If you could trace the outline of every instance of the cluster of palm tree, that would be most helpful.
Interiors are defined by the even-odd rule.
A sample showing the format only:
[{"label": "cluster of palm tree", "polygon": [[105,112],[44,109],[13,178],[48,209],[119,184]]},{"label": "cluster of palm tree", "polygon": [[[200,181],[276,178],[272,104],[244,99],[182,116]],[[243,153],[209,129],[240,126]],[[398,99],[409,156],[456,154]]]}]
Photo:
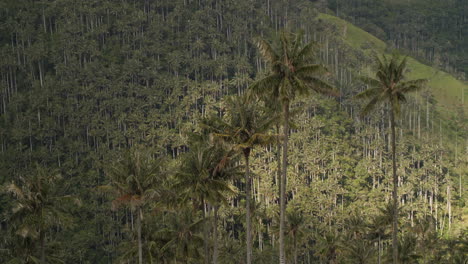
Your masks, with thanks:
[{"label": "cluster of palm tree", "polygon": [[[137,257],[139,264],[147,261],[170,259],[174,262],[193,263],[201,259],[206,263],[220,263],[219,232],[226,232],[218,228],[219,209],[240,192],[238,187],[242,187],[245,200],[245,264],[253,263],[252,216],[255,207],[252,203],[252,178],[250,168],[250,158],[254,147],[277,144],[277,153],[279,184],[279,202],[278,255],[280,264],[288,263],[286,256],[286,247],[292,247],[294,264],[298,261],[298,241],[309,236],[303,232],[304,217],[300,211],[287,211],[288,200],[286,195],[288,164],[288,146],[291,118],[291,108],[296,98],[312,93],[332,96],[337,94],[336,90],[326,82],[327,69],[317,62],[314,55],[318,48],[315,42],[304,44],[303,35],[283,32],[274,44],[260,38],[257,42],[260,53],[269,65],[269,70],[264,77],[254,82],[243,96],[225,97],[222,117],[215,116],[201,120],[199,133],[192,135],[187,143],[189,151],[180,159],[171,161],[140,148],[134,148],[121,155],[116,162],[104,166],[110,183],[99,188],[114,194],[112,209],[125,205],[136,217],[136,244],[123,256],[127,259]],[[390,58],[383,56],[379,58],[376,78],[362,77],[363,81],[369,88],[356,97],[370,99],[362,112],[364,116],[380,104],[390,107],[388,113],[391,125],[393,174],[393,202],[391,207],[393,263],[399,263],[398,222],[398,187],[395,128],[401,103],[405,102],[405,94],[423,88],[424,80],[405,81],[406,60],[395,55]],[[45,218],[55,216],[49,210],[52,201],[45,194],[35,195],[31,193],[42,186],[40,182],[50,178],[44,177],[30,180],[39,182],[35,185],[24,184],[23,189],[13,184],[6,189],[17,197],[16,215],[25,210],[30,210],[31,219],[35,219],[37,230],[18,226],[18,234],[24,237],[38,237],[41,245],[41,261],[45,264],[45,224],[54,222]],[[331,263],[335,260],[338,248],[337,239],[334,235],[326,234],[318,243],[318,254]],[[348,255],[355,256],[356,263],[366,263],[366,257],[371,255],[367,242],[359,239],[359,231],[351,235],[357,243],[348,248]],[[386,234],[379,223],[374,231],[369,233],[378,238],[380,259],[381,240]],[[151,223],[145,212],[151,212],[169,220],[164,223]],[[156,224],[156,231],[144,235],[143,229]],[[240,182],[241,164],[243,164],[244,185],[234,184]],[[376,223],[385,222],[389,219],[375,219]],[[35,202],[36,197],[44,197],[39,204]],[[203,236],[198,236],[196,231],[201,229]],[[276,125],[276,134],[270,132]],[[180,212],[176,218],[174,212]],[[411,242],[409,238],[403,242]]]},{"label": "cluster of palm tree", "polygon": [[[286,211],[286,202],[285,195],[288,160],[288,148],[290,105],[296,96],[306,95],[313,91],[318,94],[333,95],[338,94],[330,85],[323,81],[323,76],[327,74],[326,68],[319,64],[313,64],[316,45],[313,41],[303,46],[302,35],[283,32],[275,46],[262,39],[258,41],[259,52],[270,65],[270,71],[267,76],[255,82],[251,87],[252,91],[263,99],[280,104],[282,109],[283,131],[283,150],[282,171],[280,183],[280,207],[279,262],[282,264],[286,263],[285,257],[284,234],[284,227]],[[368,77],[362,77],[362,82],[369,87],[355,97],[369,99],[361,113],[364,117],[382,103],[388,105],[392,140],[393,189],[392,224],[392,235],[393,263],[398,263],[398,183],[396,157],[396,135],[395,131],[396,121],[399,115],[402,103],[406,102],[405,94],[422,89],[426,83],[425,79],[406,81],[405,76],[407,62],[406,58],[400,59],[396,53],[389,58],[383,54],[382,58],[377,58],[378,62],[376,78]]]},{"label": "cluster of palm tree", "polygon": [[19,176],[18,181],[7,184],[0,190],[14,197],[14,202],[10,211],[7,215],[7,221],[13,226],[10,230],[15,233],[9,235],[13,237],[11,247],[3,253],[13,256],[10,263],[60,263],[53,250],[49,250],[47,244],[49,232],[52,228],[59,229],[71,225],[68,215],[68,210],[67,205],[80,206],[81,202],[78,198],[67,195],[60,195],[56,187],[62,179],[61,175],[55,170],[50,170],[36,163],[31,174]]}]

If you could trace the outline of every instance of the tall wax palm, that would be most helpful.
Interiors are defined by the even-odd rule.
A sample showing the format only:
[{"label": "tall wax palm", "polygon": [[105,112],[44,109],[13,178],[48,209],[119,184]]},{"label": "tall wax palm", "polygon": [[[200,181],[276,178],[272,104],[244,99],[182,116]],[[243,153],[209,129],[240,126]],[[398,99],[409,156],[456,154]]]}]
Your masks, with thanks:
[{"label": "tall wax palm", "polygon": [[305,231],[306,227],[305,225],[306,223],[304,216],[302,212],[295,209],[287,213],[287,222],[286,233],[288,238],[292,241],[291,245],[294,264],[298,264],[298,247],[300,247],[301,240],[303,239],[306,233]]},{"label": "tall wax palm", "polygon": [[285,225],[286,201],[285,195],[287,174],[288,152],[290,105],[297,95],[303,96],[313,91],[323,94],[336,94],[335,90],[328,84],[320,78],[327,72],[324,66],[318,64],[314,64],[314,55],[316,51],[317,44],[313,42],[304,45],[302,35],[282,32],[275,44],[271,44],[261,38],[257,43],[260,53],[270,66],[267,76],[254,82],[251,87],[252,91],[259,96],[268,100],[277,102],[281,105],[283,118],[283,132],[284,136],[283,143],[282,168],[282,173],[280,181],[280,211],[279,258],[281,264],[286,262],[284,239]]},{"label": "tall wax palm", "polygon": [[18,261],[22,263],[46,263],[54,260],[53,256],[46,256],[46,233],[54,225],[63,224],[63,219],[65,219],[63,204],[63,199],[72,198],[71,196],[56,196],[56,185],[61,177],[58,172],[44,168],[37,164],[35,170],[31,175],[19,178],[19,184],[13,183],[4,186],[3,191],[10,194],[14,197],[12,212],[9,216],[9,219],[12,224],[16,234],[20,236],[23,240],[23,245],[39,246],[39,251],[36,255],[35,249],[24,249],[25,252],[17,253],[16,259],[11,262]]},{"label": "tall wax palm", "polygon": [[391,58],[387,58],[384,54],[381,58],[377,58],[378,62],[376,76],[376,78],[366,77],[362,78],[363,82],[369,86],[370,88],[362,92],[355,97],[360,98],[370,99],[361,112],[362,115],[366,115],[382,103],[387,103],[390,107],[389,115],[390,121],[392,140],[393,185],[393,210],[392,233],[393,263],[398,263],[398,240],[397,236],[398,232],[398,184],[396,158],[396,132],[395,134],[396,119],[399,115],[402,102],[406,102],[405,94],[421,89],[427,81],[423,79],[405,81],[405,75],[407,64],[407,58],[400,59],[398,55],[394,54]]},{"label": "tall wax palm", "polygon": [[157,237],[161,238],[165,241],[164,245],[160,248],[160,254],[163,259],[165,258],[169,259],[166,253],[172,250],[174,261],[174,263],[198,263],[202,256],[201,252],[199,252],[199,249],[203,243],[203,239],[198,231],[202,229],[203,221],[202,219],[194,217],[189,208],[181,208],[175,212],[171,212],[164,217],[168,218],[163,229],[156,232]]},{"label": "tall wax palm", "polygon": [[274,117],[268,116],[258,107],[256,102],[250,101],[247,95],[231,97],[226,98],[227,118],[226,122],[218,118],[210,120],[207,127],[213,132],[214,137],[222,140],[230,144],[233,151],[242,152],[245,163],[246,205],[246,263],[250,264],[252,260],[252,236],[251,213],[251,186],[250,167],[249,160],[252,149],[258,145],[264,145],[272,142],[274,137],[266,133],[274,119]]},{"label": "tall wax palm", "polygon": [[142,234],[141,234],[143,214],[143,207],[157,196],[159,192],[157,187],[161,184],[166,173],[163,167],[161,158],[154,160],[148,152],[135,148],[128,151],[116,162],[107,168],[107,174],[110,179],[110,185],[101,188],[108,188],[116,192],[118,196],[112,203],[113,208],[123,205],[130,206],[131,210],[137,213],[137,223],[138,263],[143,264],[143,257]]},{"label": "tall wax palm", "polygon": [[393,203],[389,203],[383,208],[379,208],[380,213],[372,218],[370,224],[368,225],[369,229],[369,235],[372,240],[377,239],[378,247],[378,261],[377,259],[378,264],[381,264],[382,239],[385,239],[389,235],[389,231],[392,224],[393,216]]},{"label": "tall wax palm", "polygon": [[237,176],[237,167],[233,166],[230,161],[231,157],[227,155],[225,150],[219,146],[207,146],[205,142],[198,142],[193,145],[183,160],[183,164],[176,176],[176,180],[173,189],[180,194],[181,202],[190,201],[194,207],[201,209],[203,211],[204,229],[204,253],[205,263],[209,263],[208,234],[206,217],[206,212],[205,208],[210,204],[216,206],[222,203],[226,203],[228,196],[235,193],[235,189],[228,181]]},{"label": "tall wax palm", "polygon": [[375,262],[374,254],[375,250],[370,240],[364,239],[350,239],[342,242],[341,247],[345,257],[343,263],[356,264],[370,264]]}]

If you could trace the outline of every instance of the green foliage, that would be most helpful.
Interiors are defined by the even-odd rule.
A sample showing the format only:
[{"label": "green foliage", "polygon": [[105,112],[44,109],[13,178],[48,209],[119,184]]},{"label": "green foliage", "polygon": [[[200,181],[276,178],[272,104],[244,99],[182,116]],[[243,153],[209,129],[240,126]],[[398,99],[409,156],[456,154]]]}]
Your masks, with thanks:
[{"label": "green foliage", "polygon": [[[289,142],[285,199],[288,205],[285,224],[287,261],[301,263],[384,262],[389,246],[391,208],[386,208],[391,194],[389,151],[389,125],[384,110],[371,112],[367,120],[358,119],[356,113],[362,108],[352,97],[363,86],[357,75],[371,76],[372,49],[385,54],[386,44],[341,19],[316,11],[323,1],[246,0],[230,1],[115,1],[103,0],[64,1],[0,1],[0,183],[6,192],[0,192],[0,263],[38,263],[41,259],[41,233],[46,263],[138,263],[140,243],[143,263],[199,263],[217,258],[217,263],[243,263],[246,258],[247,186],[239,169],[243,162],[234,152],[255,147],[249,154],[252,243],[252,263],[274,263],[278,261],[279,199],[278,159],[281,148],[275,143],[284,120],[278,113],[283,99],[290,102]],[[402,245],[410,249],[399,257],[403,260],[424,263],[466,263],[466,170],[466,118],[460,106],[463,85],[451,76],[408,58],[409,78],[427,78],[439,88],[406,98],[408,103],[402,106],[398,135],[400,190],[400,218]],[[445,15],[435,16],[423,6],[414,12],[432,14],[423,25],[406,20],[389,31],[374,20],[398,21],[399,17],[377,16],[370,19],[370,14],[385,14],[388,2],[337,1],[343,11],[366,13],[353,22],[368,29],[381,39],[396,39],[399,47],[417,44],[411,55],[452,73],[446,66],[463,59],[460,51],[463,43],[454,33],[434,40],[435,52],[427,39],[411,27],[424,28],[435,23],[446,28],[447,35],[452,24],[463,28],[463,23],[444,21]],[[260,89],[262,102],[230,98],[247,94],[251,85]],[[339,97],[330,98],[319,93],[339,91]],[[385,36],[399,28],[405,31],[404,35]],[[445,138],[449,138],[458,149],[448,147]],[[440,44],[439,39],[449,39],[454,42]],[[361,17],[373,23],[362,24]],[[304,34],[289,34],[282,31],[300,32]],[[396,1],[403,7],[407,1]]]}]

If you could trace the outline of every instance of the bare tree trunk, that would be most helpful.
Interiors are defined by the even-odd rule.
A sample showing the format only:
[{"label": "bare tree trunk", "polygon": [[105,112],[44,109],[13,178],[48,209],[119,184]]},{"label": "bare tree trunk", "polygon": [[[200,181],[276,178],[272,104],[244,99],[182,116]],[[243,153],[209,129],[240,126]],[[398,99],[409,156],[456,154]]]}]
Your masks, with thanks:
[{"label": "bare tree trunk", "polygon": [[143,263],[142,250],[142,244],[141,233],[142,225],[141,221],[142,215],[141,207],[138,207],[137,210],[137,224],[138,242],[138,258],[139,264],[141,264]]},{"label": "bare tree trunk", "polygon": [[390,109],[391,121],[392,147],[392,152],[393,174],[393,218],[392,240],[393,254],[393,263],[398,264],[398,237],[397,239],[398,231],[398,197],[397,193],[398,185],[397,171],[396,162],[396,144],[395,121],[394,111],[393,107]]},{"label": "bare tree trunk", "polygon": [[213,248],[213,264],[217,264],[218,254],[218,242],[217,244],[218,234],[217,230],[218,228],[218,206],[215,206],[214,209],[214,219],[213,238],[214,243]]},{"label": "bare tree trunk", "polygon": [[297,239],[295,235],[294,238],[294,264],[295,264],[299,263],[297,261]]},{"label": "bare tree trunk", "polygon": [[277,133],[276,143],[277,145],[277,172],[275,176],[275,184],[277,184],[279,189],[278,190],[279,194],[281,191],[281,150],[281,146],[279,137],[280,133],[280,127],[279,122],[276,127]]},{"label": "bare tree trunk", "polygon": [[289,127],[289,102],[285,102],[283,105],[284,123],[284,138],[283,149],[282,176],[280,180],[281,181],[280,194],[280,231],[279,235],[280,253],[279,251],[280,264],[286,264],[285,247],[284,238],[285,224],[286,202],[286,193],[285,195],[286,189],[287,176],[288,154],[288,149]]},{"label": "bare tree trunk", "polygon": [[452,215],[451,212],[451,187],[449,183],[447,186],[447,203],[448,219],[448,229],[450,232],[451,226]]},{"label": "bare tree trunk", "polygon": [[251,196],[251,186],[250,173],[249,162],[250,148],[246,148],[245,150],[244,148],[244,153],[246,168],[245,174],[246,188],[246,250],[247,248],[246,257],[246,264],[251,264],[252,250],[252,245],[251,224],[251,212],[250,208]]},{"label": "bare tree trunk", "polygon": [[378,264],[381,264],[381,238],[379,233],[378,240]]},{"label": "bare tree trunk", "polygon": [[208,228],[207,219],[206,215],[208,210],[206,202],[203,202],[203,218],[204,226],[203,231],[204,249],[204,259],[205,264],[209,264],[209,257],[208,238]]},{"label": "bare tree trunk", "polygon": [[41,230],[40,233],[40,244],[41,258],[41,262],[42,264],[46,264],[45,257],[45,234],[44,230]]}]

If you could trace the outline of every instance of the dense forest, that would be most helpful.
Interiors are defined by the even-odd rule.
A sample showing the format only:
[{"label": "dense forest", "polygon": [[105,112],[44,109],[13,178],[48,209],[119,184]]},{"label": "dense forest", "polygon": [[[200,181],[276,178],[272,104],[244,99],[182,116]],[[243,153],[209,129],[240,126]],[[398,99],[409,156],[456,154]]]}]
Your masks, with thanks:
[{"label": "dense forest", "polygon": [[376,36],[391,43],[394,47],[401,49],[435,67],[439,67],[465,78],[468,71],[468,38],[468,3],[463,0],[450,0],[446,1],[428,0],[409,0],[403,1],[385,0],[381,1],[365,0],[328,0],[328,6],[338,17],[343,17]]},{"label": "dense forest", "polygon": [[[0,10],[0,263],[357,263],[468,263],[467,177],[468,171],[468,120],[464,89],[459,103],[449,106],[434,93],[426,79],[407,78],[407,61],[416,60],[454,75],[462,82],[467,69],[467,2],[462,0],[439,1],[301,0],[86,0],[2,0]],[[366,43],[355,46],[344,38],[349,27],[341,28],[325,17],[333,15],[347,20],[387,42],[389,48],[379,54]]]}]

